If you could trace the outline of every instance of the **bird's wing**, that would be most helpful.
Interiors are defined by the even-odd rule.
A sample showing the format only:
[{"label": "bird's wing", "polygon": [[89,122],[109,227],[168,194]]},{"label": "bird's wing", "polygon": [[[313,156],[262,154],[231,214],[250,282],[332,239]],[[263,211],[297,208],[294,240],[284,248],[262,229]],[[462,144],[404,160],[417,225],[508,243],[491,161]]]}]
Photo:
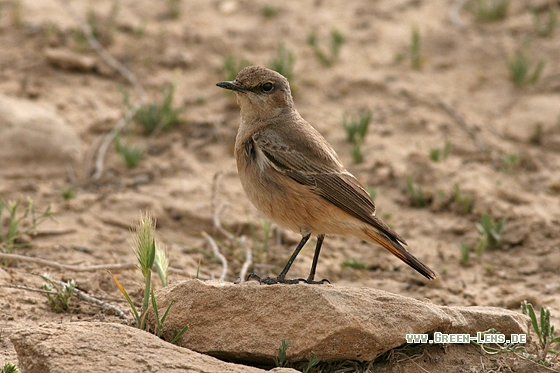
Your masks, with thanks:
[{"label": "bird's wing", "polygon": [[272,167],[300,184],[310,187],[311,191],[319,195],[351,215],[371,225],[392,239],[406,244],[405,240],[383,222],[375,216],[375,205],[368,193],[354,176],[344,169],[337,155],[321,136],[319,143],[313,141],[309,142],[296,141],[296,137],[282,138],[278,135],[278,131],[264,131],[254,134],[253,139],[254,143],[262,152]]}]

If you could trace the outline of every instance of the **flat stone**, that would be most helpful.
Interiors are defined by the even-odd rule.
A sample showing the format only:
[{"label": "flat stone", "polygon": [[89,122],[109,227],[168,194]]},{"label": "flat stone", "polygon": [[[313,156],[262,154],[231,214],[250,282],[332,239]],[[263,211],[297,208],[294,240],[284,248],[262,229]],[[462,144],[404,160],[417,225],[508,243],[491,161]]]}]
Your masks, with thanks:
[{"label": "flat stone", "polygon": [[[77,132],[59,115],[53,110],[31,101],[14,98],[0,94],[0,159],[5,167],[10,166],[14,161],[34,164],[41,163],[48,163],[65,168],[67,162],[75,162],[81,159],[81,143]],[[22,167],[19,162],[15,167]]]},{"label": "flat stone", "polygon": [[[528,318],[520,313],[504,309],[488,307],[447,307],[370,288],[356,288],[327,285],[260,285],[254,281],[240,285],[213,281],[190,280],[175,283],[156,292],[159,310],[165,310],[172,300],[173,304],[164,325],[165,339],[172,338],[174,332],[189,324],[189,331],[182,336],[179,344],[190,349],[230,361],[247,361],[271,364],[278,353],[278,349],[283,339],[288,341],[287,357],[290,362],[306,361],[314,354],[322,361],[359,360],[364,361],[373,360],[382,353],[406,343],[406,334],[432,334],[436,332],[469,334],[473,336],[478,332],[494,328],[506,335],[528,333]],[[153,329],[154,318],[152,313],[148,320]]]},{"label": "flat stone", "polygon": [[48,48],[43,52],[48,63],[64,70],[73,70],[87,72],[94,70],[96,66],[96,59],[92,57],[76,53],[69,50]]},{"label": "flat stone", "polygon": [[[66,324],[50,323],[14,331],[11,338],[18,356],[18,367],[21,373],[34,373],[55,372],[59,373],[90,372],[113,372],[218,373],[264,373],[268,371],[257,368],[229,363],[170,344],[147,332],[136,328],[114,323],[86,322],[75,322]],[[298,373],[295,369],[277,368],[271,371],[278,373]]]}]

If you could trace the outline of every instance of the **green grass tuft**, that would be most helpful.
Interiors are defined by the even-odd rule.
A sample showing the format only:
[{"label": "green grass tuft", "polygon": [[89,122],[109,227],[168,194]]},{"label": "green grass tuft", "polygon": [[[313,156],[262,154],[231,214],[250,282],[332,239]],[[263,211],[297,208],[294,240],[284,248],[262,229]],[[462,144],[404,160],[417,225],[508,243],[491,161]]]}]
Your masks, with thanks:
[{"label": "green grass tuft", "polygon": [[182,110],[173,107],[173,102],[175,86],[176,85],[172,84],[162,90],[163,98],[161,104],[153,103],[144,105],[140,107],[136,113],[135,117],[146,135],[156,134],[162,131],[170,130],[179,124],[180,120],[179,116]]},{"label": "green grass tuft", "polygon": [[137,147],[129,146],[123,143],[120,138],[120,135],[116,135],[114,140],[117,153],[121,156],[125,163],[128,168],[133,168],[137,167],[144,153],[144,149]]},{"label": "green grass tuft", "polygon": [[355,116],[348,116],[346,113],[343,117],[343,124],[347,137],[347,141],[351,144],[350,151],[354,163],[359,164],[363,162],[364,158],[361,147],[365,139],[371,121],[372,115],[372,111],[368,111]]},{"label": "green grass tuft", "polygon": [[[25,247],[29,245],[28,243],[20,242],[22,236],[34,233],[37,227],[49,218],[54,220],[53,213],[51,204],[41,213],[38,216],[33,206],[33,200],[28,197],[26,201],[27,205],[24,207],[22,199],[6,201],[0,197],[0,252],[5,253],[12,253],[15,249]],[[1,263],[6,264],[3,260]]]},{"label": "green grass tuft", "polygon": [[338,57],[340,53],[341,48],[345,41],[344,35],[337,29],[332,29],[330,36],[330,46],[328,54],[323,51],[319,46],[318,38],[315,32],[313,32],[308,35],[307,42],[312,48],[316,56],[323,65],[323,66],[328,67],[332,66]]},{"label": "green grass tuft", "polygon": [[476,0],[474,6],[471,7],[471,9],[479,20],[483,22],[492,22],[499,21],[505,19],[510,4],[510,0]]},{"label": "green grass tuft", "polygon": [[525,50],[518,51],[511,57],[507,63],[507,65],[510,75],[510,79],[517,87],[536,84],[539,80],[546,63],[544,60],[539,60],[535,67],[534,61],[532,61],[526,47]]},{"label": "green grass tuft", "polygon": [[411,64],[413,68],[418,70],[422,68],[421,45],[421,38],[420,33],[418,27],[412,27],[412,37],[410,57],[411,59]]},{"label": "green grass tuft", "polygon": [[276,367],[284,367],[286,366],[288,362],[286,356],[286,352],[288,347],[288,343],[286,339],[282,339],[281,344],[278,350],[278,355],[274,359],[274,360]]},{"label": "green grass tuft", "polygon": [[550,37],[555,30],[558,24],[558,6],[551,6],[548,12],[548,19],[543,23],[537,11],[534,7],[530,7],[529,10],[532,15],[534,29],[536,34],[540,37]]}]

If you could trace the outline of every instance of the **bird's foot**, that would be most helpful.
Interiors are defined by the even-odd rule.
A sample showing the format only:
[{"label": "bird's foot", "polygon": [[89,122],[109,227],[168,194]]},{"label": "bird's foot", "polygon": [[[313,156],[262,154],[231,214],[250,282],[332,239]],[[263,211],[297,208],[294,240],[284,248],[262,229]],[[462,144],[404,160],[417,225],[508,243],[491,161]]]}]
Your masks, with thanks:
[{"label": "bird's foot", "polygon": [[272,285],[273,284],[297,284],[300,282],[306,282],[306,280],[302,278],[296,279],[288,279],[279,276],[275,278],[268,277],[264,278],[262,278],[255,273],[250,273],[247,277],[247,281],[253,279],[257,280],[260,284]]},{"label": "bird's foot", "polygon": [[324,279],[317,281],[308,278],[308,279],[303,281],[307,284],[313,285],[311,284],[319,284],[321,285],[326,283],[331,284],[329,280],[328,279]]},{"label": "bird's foot", "polygon": [[312,285],[319,284],[323,284],[327,283],[330,284],[330,280],[324,279],[317,281],[309,278],[307,279],[302,278],[294,279],[288,279],[279,276],[275,278],[268,277],[262,278],[255,273],[250,273],[247,277],[247,281],[253,279],[257,280],[261,284],[271,285],[274,284],[298,284],[301,282]]}]

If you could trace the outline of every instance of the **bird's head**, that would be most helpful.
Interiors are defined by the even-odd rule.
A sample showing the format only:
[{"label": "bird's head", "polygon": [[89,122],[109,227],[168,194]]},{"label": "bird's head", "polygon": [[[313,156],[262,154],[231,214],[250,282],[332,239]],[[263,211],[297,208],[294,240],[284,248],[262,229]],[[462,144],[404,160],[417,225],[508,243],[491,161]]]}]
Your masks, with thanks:
[{"label": "bird's head", "polygon": [[280,74],[272,70],[258,66],[249,66],[240,71],[234,81],[223,81],[216,84],[219,87],[231,90],[235,92],[237,97],[237,101],[240,106],[242,116],[246,119],[259,119],[264,120],[273,118],[292,111],[293,107],[293,101],[288,80]]}]

